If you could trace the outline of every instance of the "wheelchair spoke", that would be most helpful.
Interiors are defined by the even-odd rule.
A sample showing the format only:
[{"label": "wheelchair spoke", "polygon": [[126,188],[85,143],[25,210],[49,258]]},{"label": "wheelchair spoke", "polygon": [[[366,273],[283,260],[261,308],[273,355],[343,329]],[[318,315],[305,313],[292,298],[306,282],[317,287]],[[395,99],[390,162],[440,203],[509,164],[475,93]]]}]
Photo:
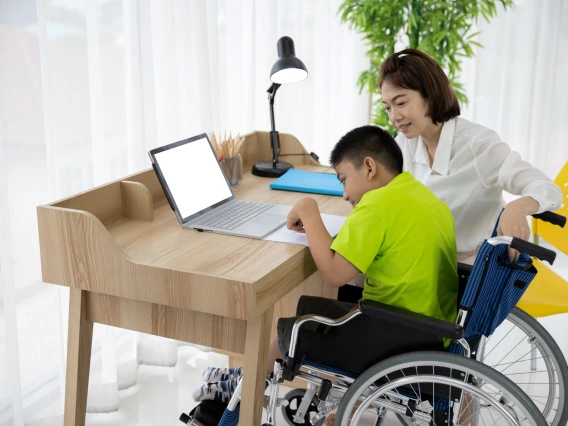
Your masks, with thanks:
[{"label": "wheelchair spoke", "polygon": [[538,405],[544,405],[542,406],[546,405],[546,402],[539,401],[537,400],[533,400],[534,403]]},{"label": "wheelchair spoke", "polygon": [[467,405],[462,409],[461,405],[460,408],[458,416],[458,421],[462,423],[463,424],[468,424],[470,419],[472,418],[475,413],[470,414],[465,420],[464,422],[461,422],[461,419],[462,413],[468,413],[469,411],[470,406],[473,406],[475,399],[465,394],[463,395],[462,396],[462,400],[468,400]]},{"label": "wheelchair spoke", "polygon": [[[536,395],[530,394],[526,394],[532,398],[530,399],[535,398],[549,399],[549,397],[547,396]],[[557,400],[560,398],[558,397],[553,398],[556,400]]]},{"label": "wheelchair spoke", "polygon": [[542,373],[546,373],[549,371],[545,370],[537,370],[539,371],[523,372],[516,373],[512,373],[504,374],[509,377],[510,376],[520,375],[531,374]]},{"label": "wheelchair spoke", "polygon": [[[422,399],[421,397],[422,393],[421,395],[420,383],[418,383],[418,387],[420,395],[420,400]],[[418,368],[416,367],[415,366],[416,374],[416,375],[420,374],[418,372]]]},{"label": "wheelchair spoke", "polygon": [[[517,326],[513,324],[511,328],[501,339],[500,341],[496,343],[492,349],[486,354],[485,353],[485,358],[486,358],[492,353],[494,349],[498,347],[503,340],[516,328],[517,328]],[[487,340],[486,344],[488,345],[491,340],[493,336],[490,336]]]},{"label": "wheelchair spoke", "polygon": [[[418,399],[420,399],[420,397],[416,392],[416,391],[412,385],[410,385],[410,387]],[[401,370],[401,373],[404,374],[402,375],[406,377],[406,373],[405,375],[404,371]]]},{"label": "wheelchair spoke", "polygon": [[523,337],[501,360],[497,363],[500,363],[510,354],[521,344],[525,341],[525,337]]},{"label": "wheelchair spoke", "polygon": [[[432,399],[434,406],[435,409],[436,394],[435,396],[435,386],[433,386],[433,397]],[[432,366],[432,376],[436,375],[435,374],[435,368],[436,367]]]},{"label": "wheelchair spoke", "polygon": [[532,352],[532,349],[528,349],[530,350],[515,361],[506,363],[498,363],[497,365],[493,365],[493,368],[495,368],[500,365],[508,365],[507,367],[499,371],[502,373],[512,366],[520,362],[524,357]]},{"label": "wheelchair spoke", "polygon": [[[491,410],[487,411],[489,412],[489,414],[493,421],[492,425],[496,425],[497,424],[494,417],[493,416],[493,412],[492,414]],[[481,417],[482,419],[484,418],[482,417]]]},{"label": "wheelchair spoke", "polygon": [[[522,359],[533,351],[532,348],[529,351],[515,361],[508,363],[500,363],[496,365],[493,365],[493,369],[500,365],[505,365],[509,364],[507,367],[499,371],[502,373],[512,366],[516,364],[521,362],[534,361],[540,359],[542,359],[549,358],[544,356],[531,358],[524,360]],[[548,370],[544,371],[548,373]],[[539,351],[540,353],[540,348]]]},{"label": "wheelchair spoke", "polygon": [[[519,363],[533,361],[539,360],[543,360],[549,357],[540,356],[542,357],[537,357],[525,359],[519,359],[513,362],[499,363],[501,364],[492,365],[493,368]],[[505,370],[501,370],[500,372],[504,371]]]},{"label": "wheelchair spoke", "polygon": [[[393,391],[402,398],[404,398],[404,396],[400,394],[400,393],[396,387]],[[391,379],[387,376],[389,375],[385,375],[385,376],[390,383]]]},{"label": "wheelchair spoke", "polygon": [[515,384],[520,385],[550,385],[550,383],[548,382],[519,382],[515,381]]}]

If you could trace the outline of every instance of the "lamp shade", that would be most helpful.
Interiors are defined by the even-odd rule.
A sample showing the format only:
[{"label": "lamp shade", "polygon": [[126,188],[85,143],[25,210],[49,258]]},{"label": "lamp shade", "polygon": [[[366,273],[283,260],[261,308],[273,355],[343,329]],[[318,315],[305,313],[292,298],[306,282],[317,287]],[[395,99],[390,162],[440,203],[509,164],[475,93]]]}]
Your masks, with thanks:
[{"label": "lamp shade", "polygon": [[277,45],[279,59],[276,61],[271,70],[271,81],[278,84],[282,84],[295,83],[303,80],[307,77],[308,73],[306,68],[302,61],[295,56],[295,49],[293,40],[289,37],[285,36],[278,40]]}]

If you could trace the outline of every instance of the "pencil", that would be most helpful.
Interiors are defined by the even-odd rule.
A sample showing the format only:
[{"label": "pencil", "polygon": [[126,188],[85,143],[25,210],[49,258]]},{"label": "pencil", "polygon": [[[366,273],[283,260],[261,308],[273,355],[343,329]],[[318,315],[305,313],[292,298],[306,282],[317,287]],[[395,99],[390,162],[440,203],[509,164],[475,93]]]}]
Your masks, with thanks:
[{"label": "pencil", "polygon": [[210,138],[211,144],[219,161],[221,161],[225,158],[233,158],[238,156],[241,147],[246,137],[237,134],[234,138],[231,131],[227,136],[227,131],[219,134],[219,138],[214,132],[210,133]]}]

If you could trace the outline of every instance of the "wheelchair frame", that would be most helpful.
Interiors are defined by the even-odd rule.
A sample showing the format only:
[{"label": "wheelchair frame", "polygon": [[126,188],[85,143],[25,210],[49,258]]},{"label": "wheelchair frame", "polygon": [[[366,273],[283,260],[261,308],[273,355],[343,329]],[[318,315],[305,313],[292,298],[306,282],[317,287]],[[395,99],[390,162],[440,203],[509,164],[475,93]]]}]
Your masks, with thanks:
[{"label": "wheelchair frame", "polygon": [[[334,327],[343,325],[355,318],[364,314],[366,305],[363,300],[358,310],[353,311],[340,318],[334,320],[318,315],[305,315],[298,319],[293,326],[289,350],[285,361],[279,360],[275,363],[273,373],[270,379],[271,391],[270,400],[266,407],[267,415],[267,421],[263,426],[274,425],[275,413],[278,406],[278,389],[284,378],[291,381],[295,378],[307,381],[309,389],[296,412],[297,420],[303,418],[306,410],[315,393],[315,387],[321,386],[325,379],[311,373],[316,372],[326,376],[332,376],[337,381],[331,386],[344,394],[348,387],[355,379],[338,373],[334,373],[308,365],[304,367],[309,371],[296,370],[295,362],[296,348],[300,329],[303,324],[311,321]],[[439,335],[453,340],[463,348],[463,357],[471,358],[471,348],[464,336],[464,328],[468,314],[467,310],[459,309],[456,324],[427,317],[424,318],[431,328],[433,322],[438,328]],[[312,425],[324,418],[340,404],[340,400],[326,407],[325,402],[327,395],[321,399],[318,413],[312,421]],[[397,408],[394,402],[380,401],[372,404],[377,408],[388,408],[402,414],[407,413],[404,404]],[[516,239],[512,237],[501,236],[491,238],[486,242],[494,246],[504,244],[511,246]],[[475,357],[480,363],[483,358],[487,337],[482,335],[477,348]],[[440,382],[450,384],[451,379],[439,377]],[[554,260],[555,252],[548,251],[547,255]],[[430,415],[423,415],[421,419],[426,420]],[[404,315],[405,311],[401,310],[400,314]],[[509,415],[504,409],[504,415]],[[537,255],[542,255],[541,251]]]}]

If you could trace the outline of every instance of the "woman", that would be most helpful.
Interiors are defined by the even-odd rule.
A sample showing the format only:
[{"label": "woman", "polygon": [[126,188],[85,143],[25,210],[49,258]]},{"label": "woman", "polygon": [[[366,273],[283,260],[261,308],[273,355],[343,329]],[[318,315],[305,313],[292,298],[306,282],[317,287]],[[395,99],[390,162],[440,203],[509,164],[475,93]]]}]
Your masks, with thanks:
[{"label": "woman", "polygon": [[[474,257],[483,239],[488,238],[501,211],[505,207],[497,231],[498,235],[508,235],[528,240],[530,231],[527,221],[528,215],[557,209],[562,202],[562,191],[542,172],[521,159],[520,155],[509,148],[494,131],[459,117],[460,109],[457,99],[444,72],[434,60],[424,53],[415,49],[406,49],[390,56],[381,66],[379,84],[385,108],[393,125],[400,132],[396,139],[403,153],[404,169],[409,171],[450,207],[455,221],[458,256],[459,262]],[[521,197],[505,206],[502,195],[503,190]],[[509,249],[509,260],[517,260],[519,253]]]},{"label": "woman", "polygon": [[[379,84],[385,108],[393,125],[400,132],[396,139],[403,153],[404,171],[409,171],[450,207],[455,222],[458,257],[459,262],[473,263],[475,255],[484,239],[490,237],[498,217],[505,205],[502,195],[503,190],[522,197],[506,205],[499,223],[497,234],[512,236],[528,240],[530,231],[527,220],[528,215],[557,209],[562,202],[562,192],[546,175],[523,160],[503,142],[494,131],[459,117],[460,111],[459,104],[447,77],[438,64],[426,54],[416,49],[406,49],[390,56],[381,66]],[[350,283],[356,286],[344,286],[339,289],[338,300],[356,302],[360,297],[365,276],[359,276]],[[509,260],[516,260],[519,254],[516,250],[509,249]]]}]

